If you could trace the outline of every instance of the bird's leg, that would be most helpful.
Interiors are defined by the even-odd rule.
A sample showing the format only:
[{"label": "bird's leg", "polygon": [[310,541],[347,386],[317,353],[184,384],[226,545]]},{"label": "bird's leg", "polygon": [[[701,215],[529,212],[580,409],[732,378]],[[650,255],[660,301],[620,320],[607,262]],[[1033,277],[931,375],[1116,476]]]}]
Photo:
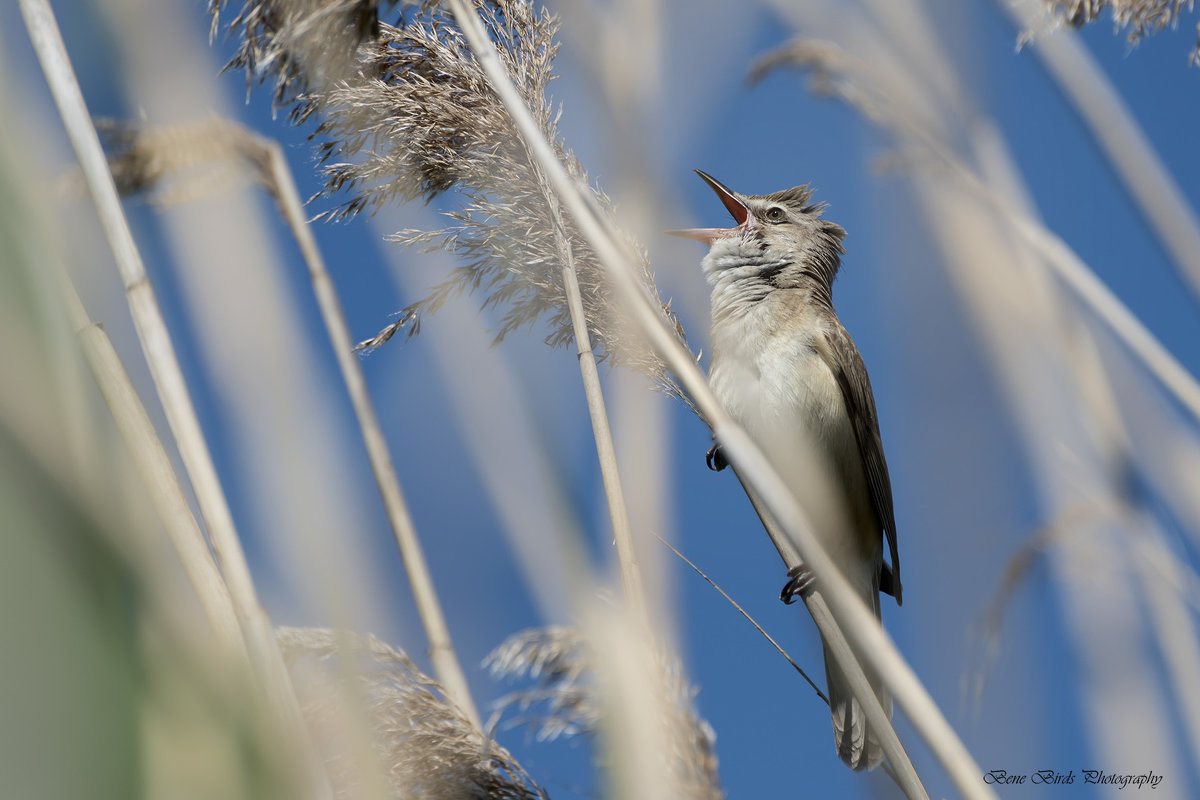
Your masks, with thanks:
[{"label": "bird's leg", "polygon": [[714,443],[710,449],[706,452],[706,463],[709,469],[715,471],[721,471],[728,466],[728,462],[725,457],[722,450],[718,444]]},{"label": "bird's leg", "polygon": [[786,604],[793,604],[798,597],[803,597],[813,588],[814,576],[812,572],[807,566],[800,564],[788,570],[789,579],[781,591],[779,599]]}]

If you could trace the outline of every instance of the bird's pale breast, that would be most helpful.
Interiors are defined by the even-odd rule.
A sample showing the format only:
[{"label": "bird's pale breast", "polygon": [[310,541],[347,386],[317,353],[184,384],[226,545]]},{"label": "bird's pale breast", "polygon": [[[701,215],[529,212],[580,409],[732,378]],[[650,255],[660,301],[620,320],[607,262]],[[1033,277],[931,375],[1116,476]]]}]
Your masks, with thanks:
[{"label": "bird's pale breast", "polygon": [[713,390],[736,421],[746,429],[793,488],[814,525],[819,539],[852,581],[870,580],[870,573],[862,569],[864,561],[874,562],[880,536],[873,519],[864,519],[862,511],[872,507],[856,441],[837,380],[813,343],[824,331],[819,315],[806,308],[793,308],[780,315],[767,302],[714,328],[709,380]]}]

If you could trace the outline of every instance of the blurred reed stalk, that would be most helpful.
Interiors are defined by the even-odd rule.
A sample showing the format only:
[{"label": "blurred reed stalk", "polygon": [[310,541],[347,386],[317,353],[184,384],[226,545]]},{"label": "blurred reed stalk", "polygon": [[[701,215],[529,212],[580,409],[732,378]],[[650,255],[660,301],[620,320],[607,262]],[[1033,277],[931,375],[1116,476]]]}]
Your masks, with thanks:
[{"label": "blurred reed stalk", "polygon": [[[609,420],[600,382],[595,355],[592,348],[584,313],[578,280],[570,258],[564,260],[562,271],[587,403],[612,525],[626,598],[636,619],[649,626],[649,614],[623,489],[621,483]],[[547,198],[553,208],[555,217],[559,216],[556,199],[549,192]]]},{"label": "blurred reed stalk", "polygon": [[[537,416],[520,384],[516,362],[505,349],[491,346],[493,338],[486,320],[472,308],[462,303],[448,305],[438,312],[445,325],[428,340],[449,393],[463,440],[482,479],[490,502],[497,513],[542,618],[554,622],[566,619],[575,597],[589,590],[593,580],[584,551],[585,534],[570,502],[561,473],[539,432]],[[386,249],[387,270],[400,296],[415,296],[426,289],[397,249]],[[428,254],[434,271],[453,269],[453,258],[446,252]],[[378,217],[371,222],[381,241],[395,229]],[[422,227],[433,227],[433,214],[428,211],[427,219],[417,222]],[[480,385],[489,387],[486,394],[477,390]],[[503,425],[493,423],[497,417],[506,420]]]},{"label": "blurred reed stalk", "polygon": [[225,655],[246,660],[247,654],[232,599],[183,493],[165,450],[112,344],[101,326],[91,321],[70,279],[61,268],[57,268],[63,303],[88,365],[137,468],[141,478],[170,538]]},{"label": "blurred reed stalk", "polygon": [[[1098,8],[1084,9],[1082,3],[1052,3],[997,0],[998,4],[1030,43],[1030,48],[1073,105],[1079,117],[1141,211],[1143,220],[1154,230],[1196,300],[1200,303],[1200,225],[1184,194],[1129,109],[1081,42],[1067,31],[1038,35],[1038,9],[1043,6],[1059,7],[1075,25],[1083,24],[1083,13],[1095,18]],[[1172,22],[1184,3],[1151,2],[1131,3],[1117,2],[1113,21],[1119,25],[1132,25],[1131,42]],[[1140,13],[1134,6],[1143,5]]]},{"label": "blurred reed stalk", "polygon": [[264,176],[306,263],[326,328],[359,424],[379,491],[398,546],[428,641],[429,653],[437,678],[449,696],[477,728],[481,727],[480,718],[458,659],[423,550],[399,483],[389,449],[368,391],[360,363],[357,359],[342,305],[311,231],[290,169],[279,145],[252,137],[267,161]]},{"label": "blurred reed stalk", "polygon": [[815,540],[803,512],[781,478],[772,469],[761,452],[720,406],[692,357],[656,311],[614,237],[588,196],[561,165],[550,143],[545,140],[474,13],[463,0],[447,0],[483,68],[522,135],[526,145],[615,284],[628,312],[632,314],[652,347],[683,386],[734,465],[761,496],[769,514],[777,520],[816,575],[835,617],[847,634],[858,656],[872,665],[932,749],[964,796],[976,798],[995,797],[980,779],[982,773],[917,678],[864,604],[860,601]]},{"label": "blurred reed stalk", "polygon": [[[301,734],[299,706],[268,619],[260,606],[247,563],[160,310],[123,211],[100,141],[93,125],[48,0],[21,0],[20,7],[31,39],[70,140],[82,168],[84,177],[119,269],[142,348],[197,497],[213,547],[229,590],[264,695],[280,718],[285,736],[296,736],[295,746],[302,752],[311,752],[311,746]],[[312,790],[319,796],[330,795],[329,783],[317,758],[307,758],[302,761],[311,772]]]},{"label": "blurred reed stalk", "polygon": [[[843,669],[852,690],[857,697],[875,697],[875,693],[859,661],[822,595],[818,583],[818,588],[801,596],[825,643]],[[877,737],[886,759],[884,766],[890,776],[910,800],[929,797],[887,714],[876,696],[876,702],[861,703],[870,727]],[[765,503],[757,494],[752,481],[744,480],[735,465],[735,471],[755,511],[788,570],[801,566],[805,562],[791,537],[778,524]]]},{"label": "blurred reed stalk", "polygon": [[[619,198],[620,226],[631,240],[646,242],[659,234],[657,227],[665,207],[656,187],[648,142],[653,134],[649,123],[666,96],[663,80],[666,48],[663,0],[621,0],[601,5],[592,0],[556,0],[553,11],[562,19],[561,40],[598,88],[597,96],[588,112],[605,121],[604,135],[597,140],[602,150],[596,156],[606,161],[605,191]],[[614,421],[614,438],[634,531],[651,531],[672,539],[675,524],[668,509],[675,477],[668,465],[678,435],[667,419],[673,410],[645,390],[645,381],[628,371],[614,370],[606,384],[608,404]],[[657,634],[671,636],[675,633],[666,621],[677,597],[668,552],[641,535],[636,541],[650,613],[662,611],[655,624]],[[664,280],[665,272],[659,268],[653,277],[656,282]],[[669,289],[679,297],[679,285]]]}]

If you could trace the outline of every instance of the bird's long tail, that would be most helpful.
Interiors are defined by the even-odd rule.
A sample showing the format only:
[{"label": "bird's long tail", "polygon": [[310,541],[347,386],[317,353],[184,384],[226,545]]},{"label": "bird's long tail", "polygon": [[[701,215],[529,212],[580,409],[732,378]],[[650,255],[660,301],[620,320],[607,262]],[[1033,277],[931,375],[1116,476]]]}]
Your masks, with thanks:
[{"label": "bird's long tail", "polygon": [[[851,691],[849,682],[828,647],[824,646],[824,655],[828,694],[832,715],[836,746],[839,757],[854,770],[869,770],[879,765],[883,759],[883,753],[875,733],[867,723],[865,712]],[[864,667],[871,685],[889,719],[892,712],[892,700],[890,694],[869,668]],[[880,616],[879,600],[877,591],[871,591],[876,617]]]}]

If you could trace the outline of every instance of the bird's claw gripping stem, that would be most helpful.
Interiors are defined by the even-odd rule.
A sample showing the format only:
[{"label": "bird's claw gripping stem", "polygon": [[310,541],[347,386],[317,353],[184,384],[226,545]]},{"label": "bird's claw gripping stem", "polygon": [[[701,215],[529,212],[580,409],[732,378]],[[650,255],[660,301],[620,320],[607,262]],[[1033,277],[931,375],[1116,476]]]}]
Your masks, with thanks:
[{"label": "bird's claw gripping stem", "polygon": [[706,452],[706,463],[709,469],[713,471],[721,471],[728,466],[728,462],[725,457],[722,450],[718,444],[714,443],[710,449]]},{"label": "bird's claw gripping stem", "polygon": [[806,566],[801,564],[788,570],[789,579],[781,591],[779,599],[786,604],[793,604],[798,597],[803,597],[813,588],[814,576],[811,570]]}]

